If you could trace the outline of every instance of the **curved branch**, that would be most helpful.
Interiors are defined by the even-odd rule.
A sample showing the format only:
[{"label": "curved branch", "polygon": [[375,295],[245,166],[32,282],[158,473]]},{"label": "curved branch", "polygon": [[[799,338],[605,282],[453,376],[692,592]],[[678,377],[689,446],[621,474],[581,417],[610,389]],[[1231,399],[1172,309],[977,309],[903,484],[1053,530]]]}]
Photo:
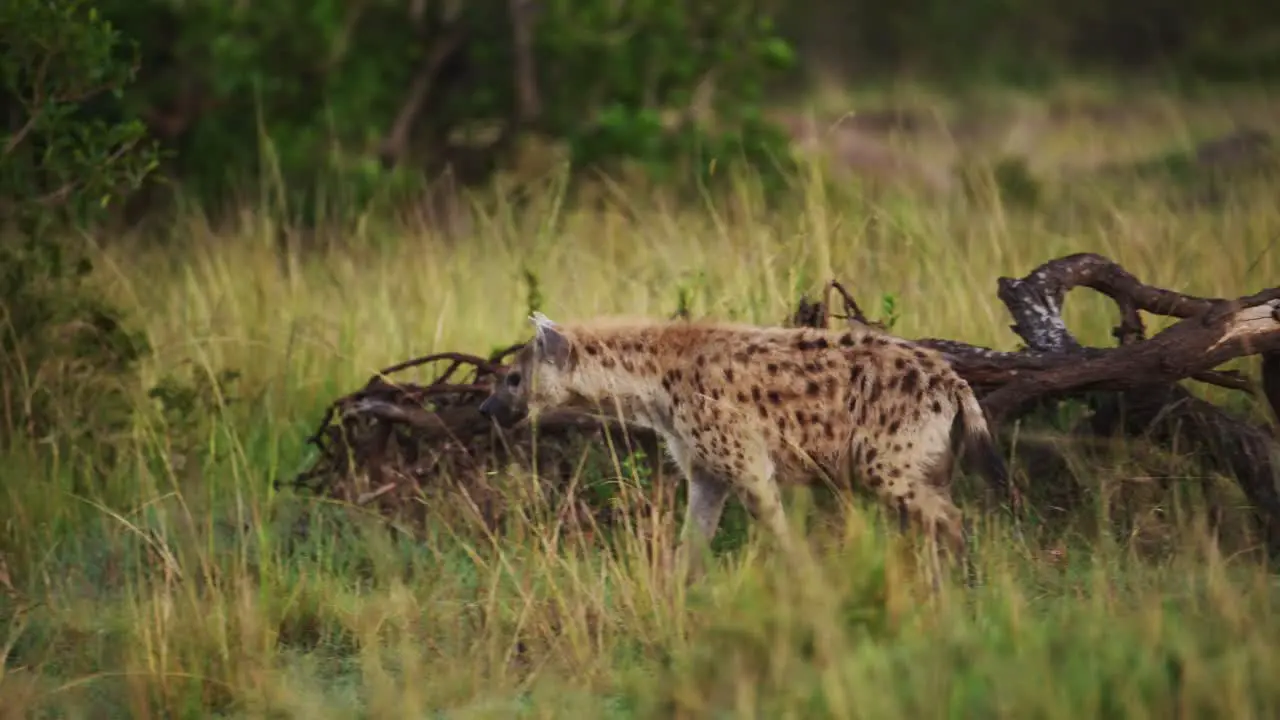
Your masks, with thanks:
[{"label": "curved branch", "polygon": [[989,411],[997,418],[1006,415],[1030,400],[1067,391],[1080,392],[1095,390],[1127,390],[1145,388],[1170,383],[1202,373],[1233,359],[1253,354],[1280,352],[1280,301],[1247,308],[1208,324],[1194,320],[1185,320],[1147,340],[1094,354],[1043,372],[1017,377],[983,399]]},{"label": "curved branch", "polygon": [[1002,277],[998,279],[998,295],[1016,321],[1012,328],[1032,349],[1042,351],[1071,351],[1083,348],[1066,327],[1060,313],[1066,293],[1077,287],[1088,287],[1109,297],[1121,308],[1122,324],[1116,333],[1119,338],[1142,339],[1142,325],[1138,310],[1179,318],[1188,318],[1208,313],[1226,300],[1197,297],[1147,285],[1113,261],[1094,253],[1078,253],[1046,262],[1021,279]]}]

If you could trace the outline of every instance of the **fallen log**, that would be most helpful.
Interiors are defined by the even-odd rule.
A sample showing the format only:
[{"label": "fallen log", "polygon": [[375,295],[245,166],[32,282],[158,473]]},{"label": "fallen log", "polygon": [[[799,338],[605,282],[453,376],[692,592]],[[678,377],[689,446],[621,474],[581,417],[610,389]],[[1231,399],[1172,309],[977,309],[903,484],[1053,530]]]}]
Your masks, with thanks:
[{"label": "fallen log", "polygon": [[[1147,285],[1100,254],[1080,253],[1048,261],[1022,278],[999,278],[998,291],[1026,348],[1005,352],[950,339],[926,338],[917,341],[941,351],[975,389],[994,424],[1006,424],[1037,406],[1087,394],[1094,408],[1093,432],[1144,435],[1167,444],[1177,437],[1194,445],[1212,470],[1233,474],[1253,505],[1269,550],[1280,553],[1280,491],[1277,484],[1277,444],[1272,433],[1192,396],[1179,382],[1189,379],[1253,394],[1254,384],[1239,373],[1216,370],[1225,362],[1251,355],[1262,355],[1262,390],[1274,414],[1280,413],[1280,287],[1235,299],[1201,298]],[[527,464],[534,433],[527,423],[507,432],[486,421],[476,410],[494,379],[503,372],[503,361],[523,345],[517,344],[486,357],[446,352],[401,363],[377,373],[365,387],[334,402],[312,439],[322,455],[294,484],[352,502],[379,503],[382,511],[393,512],[447,476],[453,489],[474,494],[494,471],[514,460]],[[569,456],[604,438],[621,448],[643,448],[651,459],[663,457],[657,437],[608,417],[566,410],[542,415],[536,427],[540,479],[552,490],[574,471]],[[1085,286],[1110,297],[1121,311],[1116,348],[1086,347],[1072,335],[1061,315],[1066,293]],[[803,297],[787,324],[825,327],[835,318],[872,325],[850,292],[834,280],[816,302]],[[405,369],[444,362],[446,369],[425,385],[395,382],[388,377]],[[1180,318],[1179,322],[1147,339],[1142,312]],[[833,295],[839,295],[844,314],[834,312]],[[500,509],[486,519],[495,523]]]}]

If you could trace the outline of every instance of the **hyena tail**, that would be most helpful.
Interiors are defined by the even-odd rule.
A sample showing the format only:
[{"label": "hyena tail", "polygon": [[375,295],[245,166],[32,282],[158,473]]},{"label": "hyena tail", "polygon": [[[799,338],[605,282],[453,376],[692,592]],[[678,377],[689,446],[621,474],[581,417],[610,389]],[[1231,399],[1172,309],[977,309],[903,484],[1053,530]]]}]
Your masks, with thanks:
[{"label": "hyena tail", "polygon": [[1020,499],[1015,488],[1011,483],[1007,467],[994,441],[983,409],[972,390],[965,384],[957,395],[959,410],[957,419],[962,427],[965,464],[981,473],[994,489],[1008,497],[1015,506],[1019,504]]}]

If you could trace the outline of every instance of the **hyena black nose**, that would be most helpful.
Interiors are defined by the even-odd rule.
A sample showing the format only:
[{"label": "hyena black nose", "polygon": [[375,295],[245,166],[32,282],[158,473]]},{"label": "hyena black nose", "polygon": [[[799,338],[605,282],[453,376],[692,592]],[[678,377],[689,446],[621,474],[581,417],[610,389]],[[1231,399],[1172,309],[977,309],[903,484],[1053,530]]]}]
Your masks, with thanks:
[{"label": "hyena black nose", "polygon": [[494,414],[496,404],[492,397],[488,397],[479,405],[478,412],[487,419],[491,419]]}]

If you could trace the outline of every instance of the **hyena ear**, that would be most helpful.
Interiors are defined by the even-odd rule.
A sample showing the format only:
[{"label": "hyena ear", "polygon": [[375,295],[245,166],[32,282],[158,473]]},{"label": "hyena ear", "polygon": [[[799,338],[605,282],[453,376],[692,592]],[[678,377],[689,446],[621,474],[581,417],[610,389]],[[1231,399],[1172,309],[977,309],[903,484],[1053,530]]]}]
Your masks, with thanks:
[{"label": "hyena ear", "polygon": [[540,360],[548,363],[559,369],[567,368],[571,353],[571,341],[556,324],[540,312],[535,311],[529,318],[535,327],[535,335],[534,340],[535,356]]}]

